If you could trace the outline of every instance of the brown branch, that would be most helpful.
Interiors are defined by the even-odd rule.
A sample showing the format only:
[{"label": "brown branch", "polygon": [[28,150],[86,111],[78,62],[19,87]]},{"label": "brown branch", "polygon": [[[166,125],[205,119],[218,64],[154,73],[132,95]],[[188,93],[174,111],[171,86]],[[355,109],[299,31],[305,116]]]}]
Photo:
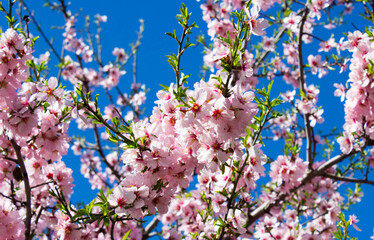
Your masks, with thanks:
[{"label": "brown branch", "polygon": [[43,185],[47,185],[51,183],[54,183],[54,181],[48,181],[50,182],[45,182],[31,187],[31,189],[37,188],[43,186]]},{"label": "brown branch", "polygon": [[16,159],[11,158],[7,157],[2,157],[5,159],[10,161],[14,163],[18,163]]},{"label": "brown branch", "polygon": [[310,33],[304,33],[304,34],[312,37],[320,41],[321,42],[326,42],[326,41]]},{"label": "brown branch", "polygon": [[294,0],[292,1],[301,5],[305,6],[305,3],[299,2],[301,1]]},{"label": "brown branch", "polygon": [[97,150],[103,162],[110,168],[112,172],[116,177],[119,182],[120,182],[121,178],[120,174],[118,172],[115,168],[115,167],[110,164],[107,160],[105,155],[102,149],[101,143],[100,141],[100,137],[98,132],[97,125],[94,125],[94,130],[95,138],[97,145],[98,149]]},{"label": "brown branch", "polygon": [[338,176],[334,175],[331,175],[326,173],[321,176],[325,177],[338,181],[350,182],[355,183],[361,183],[365,184],[374,185],[374,181],[372,181],[365,179],[359,179],[347,177]]},{"label": "brown branch", "polygon": [[113,221],[112,219],[112,223],[110,231],[111,240],[114,240],[114,230],[116,222],[117,221]]},{"label": "brown branch", "polygon": [[8,196],[0,192],[0,196],[1,196],[8,199],[12,201],[15,206],[17,204],[15,203],[20,203],[22,205],[25,203],[21,201],[16,199],[13,197]]},{"label": "brown branch", "polygon": [[25,238],[26,240],[30,240],[32,239],[31,232],[31,220],[32,216],[31,203],[31,190],[28,176],[24,162],[24,160],[21,154],[21,149],[19,145],[12,139],[13,140],[10,140],[11,144],[15,151],[17,158],[17,162],[21,169],[22,176],[24,184],[25,189],[26,201],[26,206],[25,233]]},{"label": "brown branch", "polygon": [[144,240],[148,238],[149,236],[150,238],[150,234],[152,230],[156,228],[159,222],[160,221],[156,218],[158,217],[154,217],[148,225],[144,228],[143,232],[142,236],[143,235],[142,239]]},{"label": "brown branch", "polygon": [[[40,208],[37,215],[36,216],[35,221],[35,225],[37,225],[42,213],[45,208],[44,207],[40,207]],[[33,229],[32,234],[33,236],[35,233],[35,229]]]},{"label": "brown branch", "polygon": [[[306,93],[306,85],[304,77],[304,67],[303,62],[302,45],[303,41],[302,40],[304,33],[303,31],[305,22],[306,22],[309,11],[307,8],[306,8],[302,17],[300,27],[298,38],[298,49],[299,71],[299,75],[300,73],[299,82],[299,89],[304,93]],[[314,160],[312,156],[312,146],[314,139],[312,139],[313,131],[312,127],[310,125],[310,118],[309,120],[310,114],[308,113],[304,114],[305,134],[306,134],[307,142],[306,151],[307,151],[306,155],[306,159],[309,164],[308,166],[310,170],[312,167]]]},{"label": "brown branch", "polygon": [[68,13],[67,7],[65,3],[65,0],[60,0],[60,5],[61,3],[60,8],[61,6],[60,10],[63,14],[65,19],[71,18],[70,17],[70,15]]}]

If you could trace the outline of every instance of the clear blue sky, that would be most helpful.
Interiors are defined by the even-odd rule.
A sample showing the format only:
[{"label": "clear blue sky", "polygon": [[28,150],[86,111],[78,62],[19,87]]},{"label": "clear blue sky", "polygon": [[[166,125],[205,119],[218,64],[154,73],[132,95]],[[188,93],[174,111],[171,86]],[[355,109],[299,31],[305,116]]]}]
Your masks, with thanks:
[{"label": "clear blue sky", "polygon": [[[150,114],[152,109],[156,91],[160,89],[159,84],[169,85],[174,79],[174,73],[166,61],[166,55],[177,50],[176,43],[164,33],[175,29],[179,30],[175,16],[180,6],[180,1],[171,0],[155,1],[133,1],[113,0],[109,1],[95,0],[72,1],[71,9],[74,14],[83,8],[82,14],[93,16],[97,13],[108,16],[108,22],[103,24],[103,56],[104,62],[112,59],[111,54],[114,47],[121,47],[129,51],[129,44],[135,40],[140,18],[145,19],[145,28],[143,40],[139,50],[138,61],[138,82],[145,83],[147,87],[151,89],[147,96],[146,109],[146,115]],[[324,79],[310,78],[306,79],[322,87],[319,103],[325,108],[324,117],[326,122],[321,126],[328,131],[335,125],[340,129],[343,123],[344,109],[343,105],[338,98],[332,97],[334,81],[344,83],[348,76],[329,73]],[[372,236],[374,225],[371,218],[374,214],[374,209],[370,203],[374,199],[373,186],[363,186],[365,196],[360,204],[354,206],[352,211],[357,215],[360,221],[357,225],[364,231],[360,234],[351,228],[352,236],[367,239]],[[48,36],[56,39],[57,46],[59,50],[62,31],[49,29],[50,25],[60,26],[64,24],[63,18],[55,13],[51,13],[49,9],[39,7],[45,2],[41,0],[24,0],[35,12],[37,20],[44,28]],[[95,197],[95,193],[90,191],[90,184],[80,175],[79,168],[80,162],[79,158],[70,153],[64,157],[67,165],[73,168],[76,188],[72,200],[73,202],[88,201]],[[189,49],[182,59],[182,67],[185,73],[192,73],[191,81],[197,81],[202,62],[201,47]],[[198,3],[193,0],[186,0],[185,3],[192,13],[192,21],[195,21],[200,28],[194,31],[198,33],[200,32],[206,33],[206,27],[201,18],[202,14]],[[344,31],[354,31],[353,26],[349,22],[354,22],[360,29],[366,22],[356,20],[357,14],[350,17]],[[125,92],[132,80],[131,72],[129,68],[127,73],[121,80],[120,86]],[[329,37],[329,32],[320,27],[317,33],[325,39]],[[42,52],[47,48],[42,39],[38,39],[37,48]],[[316,52],[317,47],[307,46],[306,51],[306,56]],[[37,30],[31,25],[31,32],[38,36]],[[341,33],[336,32],[336,41],[340,39]],[[275,86],[281,88],[283,84],[275,82]],[[83,25],[83,18],[79,16],[79,23]],[[264,152],[270,156],[276,153]],[[265,149],[273,149],[271,144]],[[74,131],[73,125],[70,131]]]}]

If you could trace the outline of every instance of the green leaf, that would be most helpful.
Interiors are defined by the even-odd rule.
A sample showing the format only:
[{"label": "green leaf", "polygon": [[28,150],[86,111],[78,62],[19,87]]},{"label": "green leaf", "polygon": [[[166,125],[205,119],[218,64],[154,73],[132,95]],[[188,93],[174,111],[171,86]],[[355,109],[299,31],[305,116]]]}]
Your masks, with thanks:
[{"label": "green leaf", "polygon": [[102,124],[102,122],[95,120],[93,120],[92,123],[95,124]]},{"label": "green leaf", "polygon": [[108,217],[104,217],[103,220],[105,226],[109,226],[109,224],[110,222]]},{"label": "green leaf", "polygon": [[88,215],[88,213],[86,209],[79,209],[79,211],[78,209],[76,213],[73,217],[74,219],[78,218],[82,216]]},{"label": "green leaf", "polygon": [[113,124],[117,129],[119,125],[119,119],[116,117],[111,117],[111,120]]},{"label": "green leaf", "polygon": [[267,92],[268,96],[270,96],[270,92],[273,84],[274,83],[274,79],[273,81],[272,79],[268,85],[268,89]]},{"label": "green leaf", "polygon": [[130,232],[131,234],[131,229],[129,229],[123,237],[122,240],[128,240],[129,238]]},{"label": "green leaf", "polygon": [[170,32],[166,32],[165,34],[171,37],[177,41],[178,43],[179,41],[179,40],[176,35],[175,31],[174,29],[172,33]]},{"label": "green leaf", "polygon": [[95,97],[95,106],[97,109],[98,106],[98,102],[99,94],[96,94]]}]

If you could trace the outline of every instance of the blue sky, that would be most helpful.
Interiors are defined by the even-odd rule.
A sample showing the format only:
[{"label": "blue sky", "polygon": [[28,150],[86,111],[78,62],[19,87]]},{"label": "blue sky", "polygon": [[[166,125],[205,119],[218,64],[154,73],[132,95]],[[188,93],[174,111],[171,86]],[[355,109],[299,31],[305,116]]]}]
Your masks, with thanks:
[{"label": "blue sky", "polygon": [[[82,15],[88,14],[92,17],[97,13],[108,16],[108,22],[103,24],[103,56],[104,62],[113,59],[111,53],[114,47],[121,47],[128,51],[130,49],[129,44],[135,40],[140,18],[145,19],[145,29],[138,57],[138,82],[144,83],[151,91],[147,94],[146,115],[150,114],[153,107],[153,103],[156,99],[155,93],[162,88],[157,84],[169,85],[175,79],[173,71],[166,61],[165,55],[176,52],[177,48],[176,42],[164,34],[175,29],[180,30],[175,17],[180,6],[180,1],[171,0],[155,1],[133,1],[113,0],[109,1],[95,0],[72,1],[70,8],[74,14],[83,8]],[[347,75],[339,75],[335,73],[330,73],[327,77],[320,79],[311,77],[307,79],[322,87],[319,103],[325,108],[324,116],[326,122],[321,126],[328,131],[335,125],[340,129],[343,123],[344,109],[343,105],[338,98],[332,96],[334,89],[332,85],[336,82],[345,82]],[[61,46],[62,31],[48,29],[50,25],[60,26],[64,25],[63,16],[51,12],[49,9],[39,7],[45,2],[41,0],[23,0],[34,10],[37,19],[46,32],[47,36],[55,38],[57,49]],[[360,204],[354,206],[352,210],[358,217],[360,221],[357,225],[362,229],[363,233],[358,233],[352,228],[351,233],[355,236],[367,239],[373,234],[373,226],[371,218],[374,214],[374,208],[370,208],[370,200],[374,198],[372,191],[373,186],[363,186],[365,196]],[[65,158],[67,165],[73,168],[76,188],[72,200],[73,202],[88,201],[95,197],[95,193],[90,191],[90,186],[80,174],[79,167],[80,162],[79,158],[70,153]],[[202,46],[194,48],[190,48],[182,58],[182,67],[185,73],[192,73],[191,82],[199,80],[199,73],[202,62]],[[193,30],[197,33],[201,32],[206,33],[206,27],[202,19],[202,14],[198,3],[193,0],[186,0],[185,4],[192,13],[192,19],[201,28]],[[132,81],[132,75],[129,67],[128,74],[121,78],[120,88],[126,91]],[[350,17],[344,31],[354,31],[353,26],[348,22],[353,21],[359,27],[366,23],[356,20],[357,15]],[[37,43],[37,48],[40,54],[48,47],[40,38]],[[330,34],[320,26],[318,33],[326,39]],[[315,53],[317,48],[308,46],[305,51],[309,54]],[[38,36],[37,30],[31,26],[31,32]],[[275,82],[275,87],[282,88],[283,84]],[[79,16],[78,21],[83,25],[83,17]],[[335,35],[342,35],[336,31]],[[337,41],[341,38],[336,36]],[[273,154],[264,152],[269,155]]]}]

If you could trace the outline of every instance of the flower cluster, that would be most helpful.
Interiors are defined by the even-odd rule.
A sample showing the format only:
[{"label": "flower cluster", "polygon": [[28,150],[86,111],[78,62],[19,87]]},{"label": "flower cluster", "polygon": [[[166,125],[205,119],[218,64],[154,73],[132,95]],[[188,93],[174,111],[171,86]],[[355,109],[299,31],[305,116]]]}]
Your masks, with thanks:
[{"label": "flower cluster", "polygon": [[[264,35],[265,33],[264,29],[268,27],[268,22],[263,18],[259,18],[260,7],[257,3],[252,6],[250,10],[247,7],[245,2],[229,1],[223,1],[219,4],[208,1],[200,6],[203,11],[203,19],[207,22],[208,28],[208,33],[213,42],[213,46],[211,49],[207,48],[204,57],[204,61],[206,65],[213,72],[215,68],[221,71],[222,67],[222,63],[230,63],[236,60],[231,58],[233,54],[230,47],[219,38],[225,38],[229,35],[231,39],[238,37],[240,30],[233,23],[230,19],[232,13],[236,10],[244,10],[246,14],[245,17],[245,22],[248,26],[250,30],[249,34],[258,35]],[[258,69],[253,70],[254,56],[245,49],[243,54],[240,55],[240,66],[236,67],[236,73],[238,83],[247,86],[254,88],[258,81],[256,77],[253,77],[253,73]]]},{"label": "flower cluster", "polygon": [[[217,232],[219,228],[215,223],[218,219],[226,219],[229,224],[227,231],[242,237],[248,236],[247,231],[249,227],[243,227],[248,217],[248,206],[254,203],[250,192],[255,190],[257,186],[256,182],[261,176],[265,176],[265,169],[263,166],[266,160],[266,156],[256,147],[251,147],[246,155],[243,155],[241,161],[246,166],[242,169],[243,175],[236,184],[233,171],[236,170],[234,166],[225,168],[223,172],[221,170],[213,171],[203,168],[200,172],[198,179],[197,189],[185,194],[180,193],[171,202],[168,212],[159,217],[164,226],[163,231],[164,237],[168,238],[172,236],[179,240],[183,236],[191,236],[186,239],[201,239],[218,237]],[[232,210],[228,204],[229,196],[223,193],[228,191],[232,191],[233,187],[237,189],[240,203],[243,207],[240,209]],[[179,230],[175,231],[177,225]],[[249,160],[249,164],[245,163]]]},{"label": "flower cluster", "polygon": [[349,85],[348,89],[338,86],[340,90],[336,95],[346,99],[344,107],[345,115],[344,134],[338,139],[342,152],[347,153],[351,152],[353,148],[359,148],[360,146],[355,143],[355,138],[359,139],[362,137],[372,139],[374,139],[374,120],[372,107],[374,103],[372,97],[374,93],[373,90],[373,76],[374,72],[373,67],[374,52],[373,50],[372,39],[367,33],[363,33],[359,31],[357,31],[348,34],[348,40],[342,43],[342,50],[347,50],[352,52],[351,64],[349,66],[350,71],[349,78],[347,82]]},{"label": "flower cluster", "polygon": [[[121,66],[110,63],[104,67],[100,61],[101,69],[97,71],[91,68],[84,68],[82,65],[82,59],[85,63],[89,63],[93,61],[93,51],[83,38],[78,38],[78,35],[75,26],[77,19],[73,16],[66,20],[64,36],[64,48],[69,51],[74,53],[78,58],[75,62],[68,54],[64,60],[65,66],[62,74],[64,78],[69,80],[72,84],[76,85],[77,83],[82,84],[89,84],[93,86],[98,86],[100,85],[109,90],[118,85],[120,77],[124,75],[127,71],[121,70]],[[118,62],[122,62],[127,61],[128,58],[123,49],[115,48],[113,51],[113,55],[117,57]],[[98,28],[102,21],[97,21]]]},{"label": "flower cluster", "polygon": [[[180,40],[174,32],[166,33],[178,42],[178,53],[167,56],[176,76],[176,82],[158,92],[152,114],[147,118],[142,117],[147,89],[136,80],[137,52],[144,28],[142,20],[137,38],[129,52],[117,47],[111,52],[114,61],[104,62],[101,53],[101,24],[107,22],[107,17],[97,14],[94,19],[95,29],[90,24],[90,18],[86,17],[86,36],[77,27],[78,14],[72,15],[63,1],[45,4],[64,14],[65,22],[62,47],[65,52],[63,58],[52,48],[59,62],[60,71],[58,77],[48,77],[49,51],[37,58],[32,56],[35,40],[19,30],[11,18],[14,1],[10,1],[9,13],[0,3],[0,10],[7,15],[10,28],[0,35],[0,232],[13,239],[145,239],[157,234],[168,239],[329,239],[333,236],[346,240],[349,225],[361,232],[356,215],[351,215],[346,222],[342,210],[360,201],[363,194],[358,183],[345,200],[341,194],[341,182],[371,183],[374,149],[366,150],[374,141],[373,97],[374,91],[373,31],[356,31],[337,42],[332,34],[326,41],[315,34],[317,28],[331,29],[342,23],[343,18],[333,19],[329,15],[332,8],[340,9],[343,16],[353,11],[353,4],[348,1],[312,0],[305,3],[297,1],[277,1],[207,0],[200,5],[212,44],[206,44],[204,36],[197,39],[205,48],[204,63],[213,74],[187,87],[189,75],[184,74],[180,65],[181,54],[192,45],[189,37],[196,24],[189,22],[191,16],[183,3],[177,18],[183,30]],[[345,102],[345,120],[343,136],[332,133],[325,135],[316,134],[315,125],[324,123],[323,110],[317,103],[324,90],[309,80],[318,81],[334,68],[347,69],[349,60],[350,75],[346,85],[335,83],[335,95]],[[68,130],[71,120],[75,120],[79,130],[91,130],[94,138],[73,136],[71,149],[81,159],[80,172],[89,182],[93,190],[101,189],[96,198],[87,204],[72,204],[73,182],[72,171],[61,158],[68,153],[70,141]],[[126,74],[125,65],[133,59],[133,80],[129,92],[123,94],[119,87],[120,79]],[[260,16],[260,12],[270,9],[276,2],[283,5],[279,13]],[[100,86],[108,99],[107,105],[91,94]],[[272,85],[282,84],[289,89],[274,99]],[[277,152],[278,146],[267,144],[270,140],[284,139],[282,154]],[[70,81],[75,91],[66,91],[60,82],[60,78]],[[304,45],[316,42],[316,54],[307,54]],[[335,141],[340,145],[342,153],[332,157]],[[256,89],[256,83],[266,79],[267,88]],[[343,59],[343,49],[353,54],[351,59]],[[350,166],[342,168],[343,160],[351,156]],[[283,100],[288,110],[279,110]]]},{"label": "flower cluster", "polygon": [[[180,188],[187,188],[192,180],[194,171],[210,172],[214,173],[224,164],[232,164],[233,159],[240,158],[243,154],[242,149],[238,147],[237,139],[241,137],[247,126],[252,120],[257,111],[256,105],[252,103],[254,96],[253,92],[245,91],[238,86],[234,89],[232,94],[229,98],[225,98],[217,87],[218,82],[212,76],[209,82],[199,82],[195,84],[195,90],[187,90],[187,96],[185,100],[185,106],[181,107],[174,95],[174,88],[172,84],[168,91],[159,91],[158,96],[158,106],[154,108],[149,122],[145,120],[136,122],[131,126],[135,139],[139,139],[139,145],[146,150],[134,149],[126,149],[121,157],[126,165],[132,170],[120,184],[120,190],[113,191],[113,206],[121,206],[115,210],[119,214],[127,213],[133,216],[141,216],[147,213],[142,211],[145,207],[154,215],[156,207],[159,213],[166,213],[173,194]],[[116,194],[122,190],[126,195]]]},{"label": "flower cluster", "polygon": [[[303,185],[302,181],[307,172],[308,163],[297,156],[278,156],[278,159],[271,164],[271,172],[270,170],[271,183],[268,183],[261,197],[262,202],[268,201],[272,202],[276,199],[275,192],[295,192],[292,198],[287,197],[283,203],[283,207],[274,207],[269,214],[264,215],[256,225],[254,236],[258,239],[268,239],[272,237],[279,239],[285,238],[290,239],[331,239],[332,232],[336,230],[336,225],[340,211],[340,207],[343,203],[343,198],[337,190],[339,185],[331,179],[322,177],[315,178],[307,184]],[[305,224],[300,224],[301,219],[311,219]],[[327,172],[332,175],[336,170],[328,168]],[[317,169],[323,162],[314,164],[313,168]]]},{"label": "flower cluster", "polygon": [[[47,80],[40,78],[30,82],[29,71],[30,67],[34,72],[38,64],[32,58],[31,39],[27,39],[21,34],[10,28],[2,34],[0,39],[1,69],[0,103],[1,149],[1,180],[0,187],[2,196],[10,196],[11,202],[2,197],[2,208],[0,220],[7,229],[8,235],[11,239],[21,239],[25,230],[24,224],[20,220],[30,213],[36,234],[40,234],[45,226],[37,224],[50,214],[46,209],[53,206],[55,201],[49,193],[50,187],[55,188],[62,192],[67,198],[71,195],[73,185],[72,170],[66,167],[65,163],[61,161],[62,156],[67,153],[70,139],[67,134],[71,109],[74,109],[69,93],[58,86],[58,80],[52,77]],[[21,211],[24,201],[31,206],[32,212]],[[26,199],[30,196],[30,200]]]}]

